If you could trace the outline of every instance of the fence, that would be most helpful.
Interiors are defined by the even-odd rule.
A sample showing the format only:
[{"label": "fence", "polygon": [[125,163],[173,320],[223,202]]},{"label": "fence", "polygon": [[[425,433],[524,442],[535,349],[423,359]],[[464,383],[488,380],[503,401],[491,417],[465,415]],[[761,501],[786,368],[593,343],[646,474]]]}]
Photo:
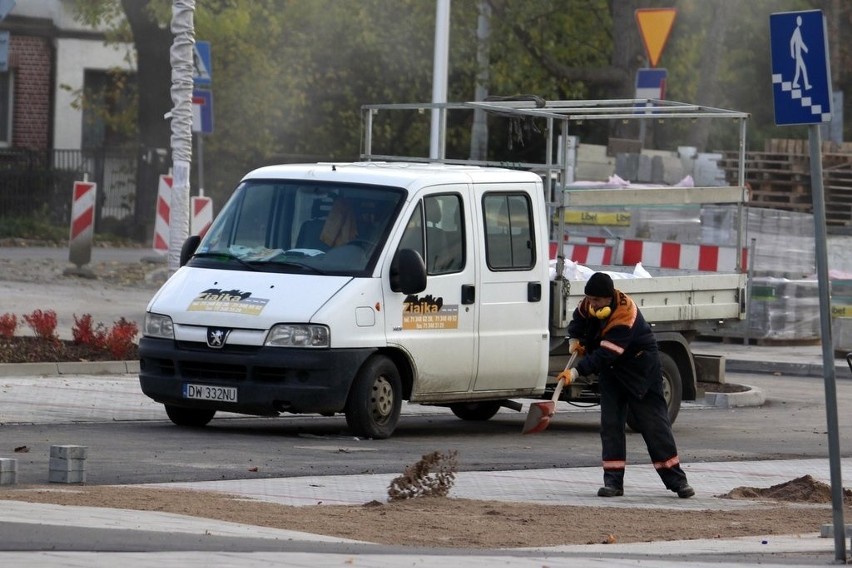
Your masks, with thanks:
[{"label": "fence", "polygon": [[[98,197],[95,214],[95,232],[116,234],[142,240],[151,232],[154,220],[153,211],[157,176],[166,171],[165,157],[159,152],[146,150],[138,154],[134,150],[100,149],[96,150],[56,150],[44,151],[6,150],[0,151],[0,219],[14,217],[44,217],[57,226],[70,225],[73,181],[87,179],[97,184]],[[137,191],[137,181],[144,190],[140,196]],[[141,163],[145,171],[138,172]]]}]

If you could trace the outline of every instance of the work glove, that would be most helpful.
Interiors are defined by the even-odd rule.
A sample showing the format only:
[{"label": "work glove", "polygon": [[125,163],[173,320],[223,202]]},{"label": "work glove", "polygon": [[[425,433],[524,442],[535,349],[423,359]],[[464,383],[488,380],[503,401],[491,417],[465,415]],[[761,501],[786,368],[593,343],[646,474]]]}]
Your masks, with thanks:
[{"label": "work glove", "polygon": [[564,385],[569,385],[573,383],[579,376],[578,369],[572,368],[565,370],[558,375],[557,379],[564,381]]},{"label": "work glove", "polygon": [[582,357],[585,353],[585,347],[581,345],[579,339],[574,338],[570,338],[568,344],[569,342],[569,354],[573,354],[576,352],[578,357]]}]

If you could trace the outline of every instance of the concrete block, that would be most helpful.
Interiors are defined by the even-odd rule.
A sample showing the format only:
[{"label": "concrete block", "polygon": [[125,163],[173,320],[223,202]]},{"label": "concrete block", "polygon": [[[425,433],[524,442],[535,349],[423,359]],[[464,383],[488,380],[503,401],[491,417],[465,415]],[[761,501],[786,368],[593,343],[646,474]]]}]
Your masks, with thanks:
[{"label": "concrete block", "polygon": [[696,373],[699,381],[704,382],[710,382],[724,384],[726,380],[725,372],[726,360],[724,355],[715,355],[693,354]]},{"label": "concrete block", "polygon": [[639,158],[638,154],[618,154],[616,157],[616,174],[623,179],[629,181],[635,181],[638,179],[639,167]]},{"label": "concrete block", "polygon": [[13,485],[17,483],[17,459],[5,458],[0,458],[0,486],[5,485]]},{"label": "concrete block", "polygon": [[49,462],[49,469],[52,471],[63,471],[67,472],[78,471],[85,471],[86,461],[85,459],[73,459],[51,458]]},{"label": "concrete block", "polygon": [[638,162],[637,177],[633,180],[643,183],[648,183],[652,182],[652,158],[643,154],[638,156]]},{"label": "concrete block", "polygon": [[663,159],[661,156],[653,156],[651,159],[651,182],[655,184],[660,184],[664,183],[665,173],[665,169]]},{"label": "concrete block", "polygon": [[49,483],[85,483],[86,479],[86,471],[75,471],[67,472],[65,471],[49,470]]},{"label": "concrete block", "polygon": [[50,458],[71,459],[86,459],[87,455],[87,446],[65,445],[55,445],[50,447]]}]

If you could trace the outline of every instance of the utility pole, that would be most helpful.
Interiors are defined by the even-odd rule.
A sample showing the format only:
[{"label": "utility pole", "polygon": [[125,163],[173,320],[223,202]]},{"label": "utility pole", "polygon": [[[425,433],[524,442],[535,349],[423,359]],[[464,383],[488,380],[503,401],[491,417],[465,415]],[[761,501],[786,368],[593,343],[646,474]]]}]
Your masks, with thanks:
[{"label": "utility pole", "polygon": [[[450,0],[436,0],[435,44],[434,49],[433,78],[433,88],[432,103],[447,103],[447,80],[449,41]],[[431,120],[430,159],[443,159],[445,147],[443,137],[445,131],[443,127],[446,122],[446,110],[442,108],[436,108],[432,110]]]},{"label": "utility pole", "polygon": [[[488,87],[490,76],[489,68],[490,64],[490,48],[489,44],[491,8],[487,0],[478,0],[478,22],[476,35],[477,55],[477,66],[476,83],[474,101],[483,101],[488,95]],[[487,156],[488,127],[486,113],[480,109],[475,109],[471,134],[470,155],[470,160],[486,160]]]},{"label": "utility pole", "polygon": [[170,114],[171,122],[171,145],[173,160],[173,181],[171,197],[169,224],[169,242],[168,265],[170,272],[174,273],[180,266],[180,251],[189,234],[189,200],[190,186],[189,181],[192,152],[192,102],[194,63],[194,20],[195,0],[173,0],[171,28],[174,38],[170,53],[172,72],[171,98],[174,106]]}]

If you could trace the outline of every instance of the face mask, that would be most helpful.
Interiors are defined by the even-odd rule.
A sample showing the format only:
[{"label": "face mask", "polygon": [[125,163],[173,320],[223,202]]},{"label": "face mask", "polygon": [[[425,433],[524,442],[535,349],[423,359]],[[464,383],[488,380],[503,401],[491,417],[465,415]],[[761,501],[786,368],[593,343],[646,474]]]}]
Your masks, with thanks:
[{"label": "face mask", "polygon": [[592,312],[598,319],[603,320],[607,318],[611,315],[612,311],[608,305],[596,311],[592,310]]}]

